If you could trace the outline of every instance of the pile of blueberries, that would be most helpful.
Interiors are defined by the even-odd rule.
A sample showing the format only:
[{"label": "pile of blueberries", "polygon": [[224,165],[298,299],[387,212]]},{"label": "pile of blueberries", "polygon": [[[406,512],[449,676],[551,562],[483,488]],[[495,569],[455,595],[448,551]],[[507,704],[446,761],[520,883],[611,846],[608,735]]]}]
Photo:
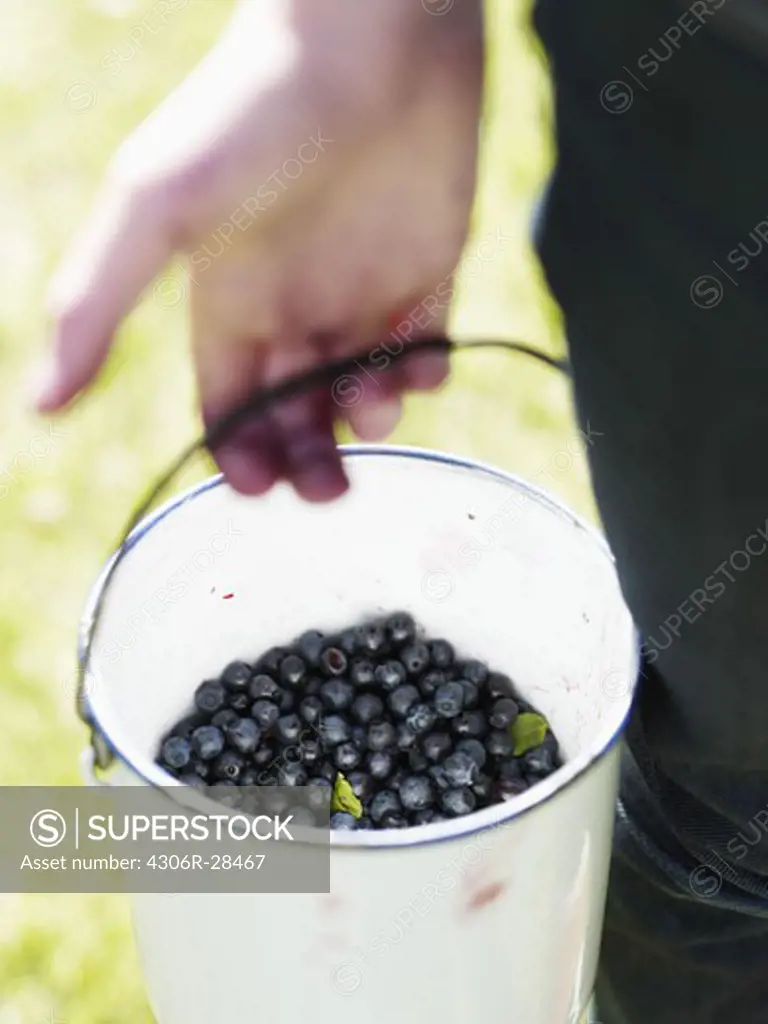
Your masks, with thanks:
[{"label": "pile of blueberries", "polygon": [[224,787],[241,786],[317,787],[327,804],[329,792],[336,797],[340,780],[352,797],[351,807],[333,800],[332,829],[378,829],[411,827],[461,816],[516,795],[552,773],[561,763],[557,740],[548,727],[537,744],[516,755],[514,733],[519,714],[538,719],[532,707],[515,693],[511,679],[476,660],[463,660],[446,639],[427,639],[408,612],[397,612],[327,636],[316,630],[306,632],[288,646],[272,648],[251,664],[234,660],[217,679],[203,682],[195,691],[195,711],[181,720],[162,741],[157,764],[187,785]]}]

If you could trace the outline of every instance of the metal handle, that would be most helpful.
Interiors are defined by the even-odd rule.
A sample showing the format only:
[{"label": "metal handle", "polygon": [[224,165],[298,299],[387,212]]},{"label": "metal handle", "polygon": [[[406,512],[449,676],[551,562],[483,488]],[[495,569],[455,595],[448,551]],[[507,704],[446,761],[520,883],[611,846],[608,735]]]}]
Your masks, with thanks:
[{"label": "metal handle", "polygon": [[[84,768],[97,783],[96,769],[107,769],[114,759],[114,753],[96,725],[89,707],[86,684],[96,633],[112,578],[130,546],[131,535],[144,517],[196,453],[204,448],[213,449],[233,430],[249,417],[263,413],[270,405],[324,385],[332,387],[335,381],[354,372],[361,362],[368,361],[377,350],[373,350],[325,364],[283,381],[270,388],[259,389],[217,421],[193,443],[189,445],[159,479],[136,508],[124,531],[116,552],[104,572],[97,599],[81,629],[79,640],[79,671],[76,704],[78,714],[91,730],[91,747],[88,765]],[[570,376],[569,361],[551,356],[527,344],[515,341],[489,340],[457,342],[441,336],[415,340],[391,358],[385,372],[403,360],[423,351],[441,351],[449,353],[459,350],[482,348],[494,348],[527,355]]]}]

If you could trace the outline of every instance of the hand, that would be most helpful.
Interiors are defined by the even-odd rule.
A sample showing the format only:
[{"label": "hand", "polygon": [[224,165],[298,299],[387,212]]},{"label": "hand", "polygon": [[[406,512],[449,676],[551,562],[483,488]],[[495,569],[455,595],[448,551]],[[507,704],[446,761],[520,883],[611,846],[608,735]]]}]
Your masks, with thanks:
[{"label": "hand", "polygon": [[[482,73],[482,23],[479,0],[462,0],[443,16],[432,15],[416,0],[244,0],[221,39],[203,62],[121,147],[81,237],[66,257],[53,283],[54,357],[37,405],[42,412],[63,408],[92,380],[107,354],[119,323],[177,250],[188,258],[191,334],[204,420],[210,422],[252,390],[330,358],[364,349],[387,335],[393,313],[409,311],[443,288],[405,333],[440,333],[447,313],[446,286],[465,240],[474,189]],[[241,429],[214,454],[231,485],[244,493],[259,494],[284,477],[308,500],[328,500],[343,492],[346,482],[333,437],[334,420],[345,416],[359,437],[370,441],[387,435],[398,421],[402,391],[436,387],[448,372],[444,356],[419,356],[368,383],[362,401],[346,409],[329,390],[296,399]]]}]

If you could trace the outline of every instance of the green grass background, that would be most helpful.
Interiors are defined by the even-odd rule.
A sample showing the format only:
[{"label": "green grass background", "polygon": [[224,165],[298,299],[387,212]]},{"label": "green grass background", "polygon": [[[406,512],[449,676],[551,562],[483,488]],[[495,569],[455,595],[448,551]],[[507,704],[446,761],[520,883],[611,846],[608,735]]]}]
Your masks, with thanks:
[{"label": "green grass background", "polygon": [[[76,627],[83,598],[135,501],[158,470],[192,436],[197,424],[182,310],[162,310],[150,297],[128,321],[109,366],[88,398],[59,424],[48,454],[33,461],[22,453],[45,450],[49,423],[33,418],[26,405],[29,376],[45,343],[44,296],[48,277],[84,212],[109,155],[122,138],[203,54],[231,9],[230,0],[192,0],[131,52],[129,33],[152,8],[154,0],[33,0],[4,5],[0,50],[0,356],[2,360],[0,522],[0,784],[76,784],[85,735],[73,712],[72,681]],[[524,7],[493,0],[488,5],[490,64],[480,188],[469,253],[499,230],[510,239],[481,269],[467,263],[453,322],[457,335],[520,337],[555,352],[563,346],[560,323],[527,242],[531,209],[551,162],[548,82]],[[150,1024],[125,897],[95,895],[0,895],[0,1024]],[[395,440],[471,454],[545,483],[540,471],[575,432],[568,390],[551,370],[501,354],[463,354],[453,381],[442,396],[412,399]],[[594,514],[582,457],[547,484],[585,515]],[[121,73],[109,76],[100,64],[117,49]]]}]

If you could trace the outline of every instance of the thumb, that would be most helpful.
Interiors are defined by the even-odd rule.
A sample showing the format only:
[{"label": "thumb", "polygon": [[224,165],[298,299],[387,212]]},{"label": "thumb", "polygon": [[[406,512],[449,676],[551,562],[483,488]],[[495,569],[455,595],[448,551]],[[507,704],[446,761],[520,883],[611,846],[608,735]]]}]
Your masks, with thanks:
[{"label": "thumb", "polygon": [[49,304],[53,319],[52,348],[36,400],[36,407],[41,412],[55,411],[68,403],[92,380],[106,357],[118,325],[135,304],[143,290],[168,261],[172,253],[171,234],[164,222],[168,215],[162,189],[156,186],[138,186],[114,179],[104,186],[80,236],[66,256],[51,285]]}]

